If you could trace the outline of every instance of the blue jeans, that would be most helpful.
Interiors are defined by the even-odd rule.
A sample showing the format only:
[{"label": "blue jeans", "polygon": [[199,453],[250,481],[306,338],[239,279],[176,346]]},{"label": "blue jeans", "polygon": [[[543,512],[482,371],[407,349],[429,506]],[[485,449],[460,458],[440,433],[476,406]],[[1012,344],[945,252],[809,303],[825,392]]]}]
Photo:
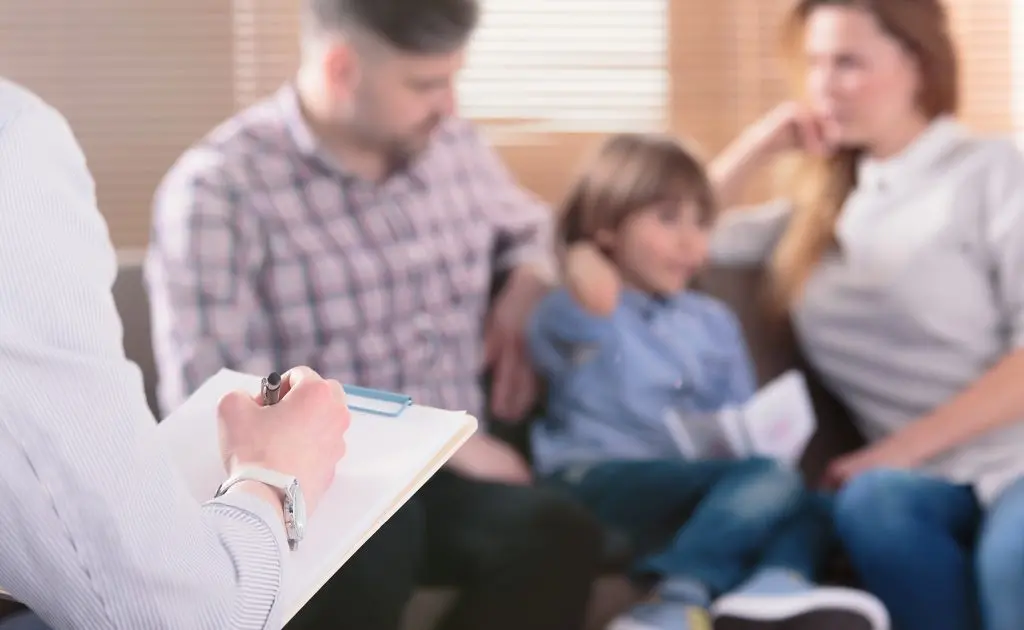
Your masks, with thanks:
[{"label": "blue jeans", "polygon": [[836,497],[835,522],[837,532],[865,586],[888,606],[895,630],[1012,630],[1024,628],[1024,496],[1024,479],[1008,489],[987,513],[981,508],[971,487],[953,484],[910,471],[877,470],[867,472],[849,482]]},{"label": "blue jeans", "polygon": [[769,460],[752,459],[740,461],[713,460],[697,461],[628,461],[597,464],[582,471],[571,469],[555,477],[556,481],[589,507],[603,523],[630,536],[642,555],[635,572],[640,576],[675,577],[697,580],[715,596],[733,589],[757,567],[787,568],[813,580],[831,544],[830,506],[821,498],[807,492],[798,473],[781,468]]}]

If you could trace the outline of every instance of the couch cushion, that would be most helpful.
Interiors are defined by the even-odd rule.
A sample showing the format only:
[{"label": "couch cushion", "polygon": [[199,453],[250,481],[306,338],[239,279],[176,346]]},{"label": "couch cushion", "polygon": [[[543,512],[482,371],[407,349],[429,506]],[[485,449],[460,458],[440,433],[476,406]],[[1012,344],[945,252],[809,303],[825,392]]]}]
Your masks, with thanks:
[{"label": "couch cushion", "polygon": [[124,347],[127,358],[138,364],[143,373],[147,399],[155,417],[160,418],[156,398],[157,378],[150,333],[150,316],[148,296],[144,286],[142,266],[143,253],[136,250],[118,251],[119,263],[118,275],[112,290],[114,298],[124,329]]}]

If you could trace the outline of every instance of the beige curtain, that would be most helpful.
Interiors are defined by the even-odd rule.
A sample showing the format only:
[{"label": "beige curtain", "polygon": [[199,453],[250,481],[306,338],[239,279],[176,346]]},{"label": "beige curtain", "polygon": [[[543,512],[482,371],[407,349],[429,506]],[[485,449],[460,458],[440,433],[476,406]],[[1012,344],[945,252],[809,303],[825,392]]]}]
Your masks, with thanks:
[{"label": "beige curtain", "polygon": [[[485,25],[464,83],[467,112],[485,116],[490,127],[516,132],[496,135],[502,153],[522,182],[553,202],[561,196],[581,154],[612,128],[649,128],[658,119],[691,138],[710,155],[786,94],[775,54],[779,19],[790,5],[789,0],[638,0],[632,14],[617,14],[627,3],[604,0],[485,0]],[[60,109],[73,124],[96,176],[101,206],[116,244],[125,248],[146,244],[151,198],[157,182],[179,153],[231,112],[276,89],[297,63],[298,0],[34,0],[0,2],[0,74],[26,84]],[[1014,81],[1012,33],[1013,0],[949,0],[963,61],[964,121],[985,132],[1017,132],[1013,93],[1024,88],[1024,72]],[[597,113],[586,125],[567,125],[565,112],[580,107],[581,100]],[[504,58],[519,70],[503,78],[523,87],[497,89]],[[560,31],[591,54],[575,56],[558,44]],[[594,46],[604,37],[616,55],[598,55]],[[534,40],[545,55],[525,55]],[[611,84],[608,90],[595,89],[595,78]],[[580,65],[578,76],[571,72],[573,62]],[[543,76],[556,79],[539,86]],[[592,15],[578,12],[583,3]]]}]

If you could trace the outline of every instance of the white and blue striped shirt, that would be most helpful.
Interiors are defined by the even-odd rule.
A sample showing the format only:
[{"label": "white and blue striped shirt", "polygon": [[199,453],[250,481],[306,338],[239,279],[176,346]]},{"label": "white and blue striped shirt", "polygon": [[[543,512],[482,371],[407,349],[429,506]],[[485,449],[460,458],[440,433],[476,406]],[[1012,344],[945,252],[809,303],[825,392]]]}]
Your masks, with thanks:
[{"label": "white and blue striped shirt", "polygon": [[110,290],[116,274],[116,260],[106,225],[97,208],[93,183],[84,157],[66,121],[58,112],[19,86],[0,80],[0,585],[56,629],[275,629],[282,624],[275,605],[280,585],[285,534],[273,507],[250,495],[236,493],[200,507],[163,454],[156,439],[156,425],[145,400],[140,370],[124,356],[121,325]]}]

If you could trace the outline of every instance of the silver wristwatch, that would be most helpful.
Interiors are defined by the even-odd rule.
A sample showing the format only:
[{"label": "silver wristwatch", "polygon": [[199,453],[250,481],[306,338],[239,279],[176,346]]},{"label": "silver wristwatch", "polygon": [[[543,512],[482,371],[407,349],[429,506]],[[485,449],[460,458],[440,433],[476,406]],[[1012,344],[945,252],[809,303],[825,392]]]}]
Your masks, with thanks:
[{"label": "silver wristwatch", "polygon": [[281,493],[283,505],[284,524],[290,549],[295,550],[304,537],[306,522],[306,507],[304,497],[298,480],[293,476],[268,469],[259,467],[248,467],[239,470],[220,485],[215,496],[220,497],[236,484],[243,481],[255,481],[277,490]]}]

